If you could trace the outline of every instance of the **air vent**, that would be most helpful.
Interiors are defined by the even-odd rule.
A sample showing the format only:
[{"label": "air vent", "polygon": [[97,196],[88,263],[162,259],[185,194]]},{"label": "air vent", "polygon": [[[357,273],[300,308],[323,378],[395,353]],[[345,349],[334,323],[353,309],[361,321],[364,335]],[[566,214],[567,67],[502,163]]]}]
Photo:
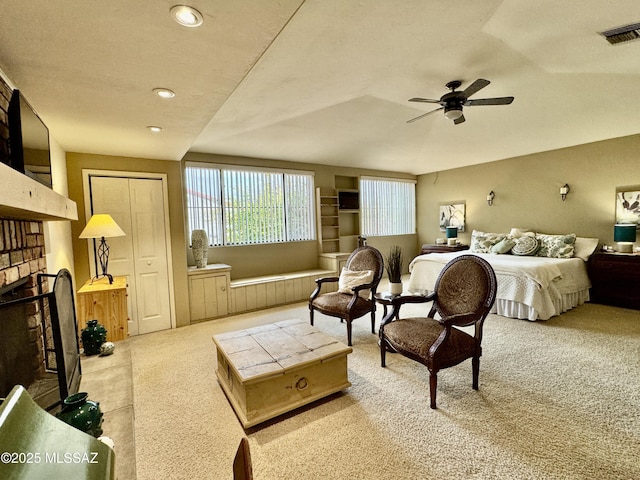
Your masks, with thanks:
[{"label": "air vent", "polygon": [[640,38],[640,23],[637,23],[625,26],[606,31],[601,33],[606,39],[610,44],[614,45],[634,40]]}]

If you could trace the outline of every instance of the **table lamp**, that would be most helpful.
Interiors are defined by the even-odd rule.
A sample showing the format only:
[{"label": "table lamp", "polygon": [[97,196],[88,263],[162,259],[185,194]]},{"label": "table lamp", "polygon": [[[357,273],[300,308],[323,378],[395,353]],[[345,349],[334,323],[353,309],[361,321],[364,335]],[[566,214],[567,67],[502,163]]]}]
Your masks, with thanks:
[{"label": "table lamp", "polygon": [[636,240],[636,224],[614,224],[614,241],[618,242],[617,251],[623,253],[632,253],[633,249],[633,244]]},{"label": "table lamp", "polygon": [[447,226],[446,229],[447,244],[450,246],[453,246],[457,244],[457,241],[458,227],[454,226]]},{"label": "table lamp", "polygon": [[[110,284],[113,284],[113,277],[107,272],[109,253],[109,247],[105,239],[111,237],[125,236],[125,232],[121,229],[109,214],[94,214],[89,221],[78,238],[96,239],[101,238],[100,244],[97,250],[97,254],[95,266],[96,268],[96,278],[103,276],[108,278]],[[98,276],[97,261],[99,257],[102,274]]]}]

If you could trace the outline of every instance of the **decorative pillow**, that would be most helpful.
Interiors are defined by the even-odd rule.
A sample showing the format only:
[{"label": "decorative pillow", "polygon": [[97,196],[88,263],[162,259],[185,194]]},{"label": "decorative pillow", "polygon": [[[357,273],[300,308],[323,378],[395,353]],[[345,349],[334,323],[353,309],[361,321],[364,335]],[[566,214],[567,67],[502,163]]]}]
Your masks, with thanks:
[{"label": "decorative pillow", "polygon": [[599,240],[595,238],[576,237],[574,248],[574,252],[573,256],[582,259],[586,262],[593,253],[598,246]]},{"label": "decorative pillow", "polygon": [[524,256],[531,256],[535,254],[539,247],[539,243],[535,236],[526,235],[516,239],[516,245],[512,248],[511,252],[513,255]]},{"label": "decorative pillow", "polygon": [[535,236],[535,232],[532,230],[528,229],[516,228],[512,228],[509,233],[509,237],[515,238],[519,238],[523,236]]},{"label": "decorative pillow", "polygon": [[507,237],[507,234],[497,233],[487,233],[473,230],[472,234],[471,239],[470,251],[476,253],[491,253],[491,248],[498,243]]},{"label": "decorative pillow", "polygon": [[507,237],[491,247],[491,253],[498,254],[506,254],[510,252],[512,248],[516,245],[516,240],[511,238]]},{"label": "decorative pillow", "polygon": [[[343,268],[339,277],[338,290],[340,293],[353,294],[353,287],[369,283],[374,279],[374,271],[370,270],[354,271]],[[370,293],[370,289],[367,289],[359,291],[359,295],[364,298],[369,298]]]},{"label": "decorative pillow", "polygon": [[560,235],[537,234],[536,237],[540,243],[540,247],[536,253],[536,256],[554,258],[572,258],[574,254],[574,247],[576,239],[576,234]]}]

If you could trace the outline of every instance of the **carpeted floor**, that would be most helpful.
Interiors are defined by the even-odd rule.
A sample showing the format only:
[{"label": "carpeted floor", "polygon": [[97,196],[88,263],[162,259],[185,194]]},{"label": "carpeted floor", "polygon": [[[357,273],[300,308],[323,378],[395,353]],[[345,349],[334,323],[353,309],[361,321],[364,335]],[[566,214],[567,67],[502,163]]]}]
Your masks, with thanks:
[{"label": "carpeted floor", "polygon": [[[492,315],[486,321],[480,372],[480,391],[472,391],[470,360],[439,373],[438,410],[428,408],[428,369],[396,354],[387,355],[387,369],[380,368],[377,337],[369,332],[367,318],[354,321],[354,350],[348,359],[351,388],[246,431],[242,428],[215,378],[216,358],[211,335],[291,318],[308,318],[307,304],[299,304],[131,338],[137,479],[230,479],[233,456],[242,435],[248,435],[256,480],[369,479],[640,479],[640,312],[588,304],[545,322],[531,322]],[[336,319],[317,315],[315,327],[346,342],[346,327]],[[406,314],[420,310],[420,306],[408,305]]]}]

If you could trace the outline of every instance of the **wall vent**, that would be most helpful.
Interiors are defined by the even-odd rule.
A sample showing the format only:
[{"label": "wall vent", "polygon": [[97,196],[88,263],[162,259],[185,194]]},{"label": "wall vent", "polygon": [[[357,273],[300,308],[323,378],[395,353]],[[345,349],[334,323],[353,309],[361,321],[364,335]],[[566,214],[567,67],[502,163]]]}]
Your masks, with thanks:
[{"label": "wall vent", "polygon": [[640,38],[640,23],[636,23],[609,30],[601,33],[610,44],[614,45],[638,39]]}]

